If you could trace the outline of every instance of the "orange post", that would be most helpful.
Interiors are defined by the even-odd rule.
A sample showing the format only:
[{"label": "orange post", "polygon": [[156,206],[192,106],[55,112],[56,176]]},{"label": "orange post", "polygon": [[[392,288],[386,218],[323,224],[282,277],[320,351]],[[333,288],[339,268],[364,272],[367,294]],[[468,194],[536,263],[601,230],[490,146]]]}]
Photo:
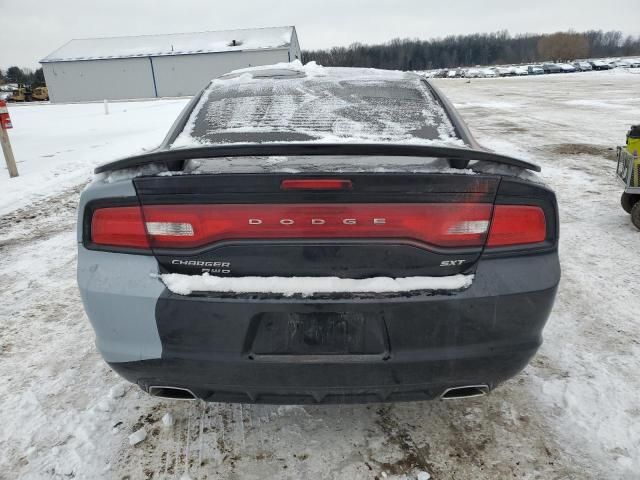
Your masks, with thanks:
[{"label": "orange post", "polygon": [[0,99],[0,141],[10,177],[18,177],[18,172],[8,133],[7,130],[13,128],[6,103],[6,102]]}]

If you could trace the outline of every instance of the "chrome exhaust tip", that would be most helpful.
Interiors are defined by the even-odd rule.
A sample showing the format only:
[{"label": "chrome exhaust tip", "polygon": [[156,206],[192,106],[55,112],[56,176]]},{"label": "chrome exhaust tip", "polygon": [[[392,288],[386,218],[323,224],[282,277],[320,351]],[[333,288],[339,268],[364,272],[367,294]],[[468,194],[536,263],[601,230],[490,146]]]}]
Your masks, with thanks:
[{"label": "chrome exhaust tip", "polygon": [[186,388],[179,387],[165,386],[149,386],[148,391],[149,395],[162,398],[180,400],[194,400],[198,397],[190,390]]},{"label": "chrome exhaust tip", "polygon": [[441,394],[440,399],[444,400],[469,398],[478,397],[484,396],[489,393],[489,386],[485,384],[479,385],[471,385],[454,387],[448,388]]}]

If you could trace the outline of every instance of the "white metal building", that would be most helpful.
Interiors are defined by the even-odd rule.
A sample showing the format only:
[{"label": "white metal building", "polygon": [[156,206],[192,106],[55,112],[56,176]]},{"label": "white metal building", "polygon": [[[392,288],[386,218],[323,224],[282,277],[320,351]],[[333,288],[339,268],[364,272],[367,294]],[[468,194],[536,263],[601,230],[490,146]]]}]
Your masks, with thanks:
[{"label": "white metal building", "polygon": [[294,26],[283,27],[175,34],[87,39],[72,40],[40,61],[41,62],[52,102],[77,102],[107,99],[111,100],[120,99],[165,97],[193,95],[207,84],[211,79],[235,69],[291,61],[301,58],[300,47]]}]

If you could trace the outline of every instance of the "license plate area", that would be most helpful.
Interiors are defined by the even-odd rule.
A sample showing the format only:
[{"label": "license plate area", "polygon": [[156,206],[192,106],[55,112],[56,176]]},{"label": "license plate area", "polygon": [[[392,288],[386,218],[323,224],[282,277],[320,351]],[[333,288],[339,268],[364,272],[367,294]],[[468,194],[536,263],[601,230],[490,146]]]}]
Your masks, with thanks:
[{"label": "license plate area", "polygon": [[325,312],[303,313],[265,312],[253,318],[248,353],[249,358],[260,360],[276,359],[280,361],[299,359],[303,361],[325,361],[342,357],[347,360],[355,360],[374,357],[382,359],[387,358],[389,353],[388,340],[383,318],[377,315],[354,312]]}]

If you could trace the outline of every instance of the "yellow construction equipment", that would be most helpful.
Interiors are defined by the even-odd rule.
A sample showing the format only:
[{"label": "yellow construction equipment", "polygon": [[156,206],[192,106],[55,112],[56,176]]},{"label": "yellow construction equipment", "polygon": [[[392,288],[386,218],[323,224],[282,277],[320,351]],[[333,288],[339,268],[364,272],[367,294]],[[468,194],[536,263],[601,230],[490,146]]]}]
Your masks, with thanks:
[{"label": "yellow construction equipment", "polygon": [[13,90],[12,95],[8,99],[8,101],[13,102],[22,102],[31,101],[31,90],[23,84],[18,84],[17,88]]},{"label": "yellow construction equipment", "polygon": [[31,96],[32,100],[35,101],[49,101],[48,87],[44,86],[40,86],[42,87],[37,87],[33,89]]},{"label": "yellow construction equipment", "polygon": [[46,86],[38,87],[32,90],[29,86],[25,86],[24,84],[19,84],[17,89],[13,90],[11,97],[8,98],[8,101],[13,102],[22,102],[41,101],[45,101],[49,100],[48,89]]},{"label": "yellow construction equipment", "polygon": [[618,162],[616,172],[618,177],[624,185],[624,191],[621,197],[621,203],[622,207],[626,212],[631,214],[632,223],[640,230],[640,125],[636,125],[631,127],[627,135],[626,145],[617,149]]},{"label": "yellow construction equipment", "polygon": [[628,152],[632,155],[636,156],[640,156],[640,124],[638,125],[633,125],[627,133],[626,146]]}]

